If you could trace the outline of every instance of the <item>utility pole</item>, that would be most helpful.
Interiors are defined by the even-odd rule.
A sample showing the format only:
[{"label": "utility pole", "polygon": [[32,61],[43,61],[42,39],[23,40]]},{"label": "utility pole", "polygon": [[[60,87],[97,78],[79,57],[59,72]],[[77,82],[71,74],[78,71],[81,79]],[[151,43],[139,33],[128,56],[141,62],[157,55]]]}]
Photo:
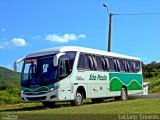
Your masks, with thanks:
[{"label": "utility pole", "polygon": [[109,25],[108,38],[108,52],[111,52],[111,39],[112,25],[112,13],[110,13],[109,16]]},{"label": "utility pole", "polygon": [[112,15],[115,15],[111,13],[110,14],[108,8],[106,4],[103,4],[103,8],[104,6],[107,10],[109,18],[109,24],[108,37],[108,52],[111,52],[111,41],[112,43],[111,39],[112,25]]}]

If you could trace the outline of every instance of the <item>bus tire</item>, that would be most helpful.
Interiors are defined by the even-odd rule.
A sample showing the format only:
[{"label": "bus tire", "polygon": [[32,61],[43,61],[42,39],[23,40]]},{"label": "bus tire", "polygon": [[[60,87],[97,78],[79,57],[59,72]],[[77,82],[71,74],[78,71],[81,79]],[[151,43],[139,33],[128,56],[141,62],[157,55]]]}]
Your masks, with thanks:
[{"label": "bus tire", "polygon": [[55,107],[55,102],[42,102],[43,106],[46,107],[51,108]]},{"label": "bus tire", "polygon": [[128,96],[126,88],[122,87],[121,92],[121,99],[122,101],[126,101],[128,98]]},{"label": "bus tire", "polygon": [[71,105],[77,106],[81,106],[83,104],[84,100],[84,96],[81,92],[77,91],[76,96],[74,100],[75,101],[71,101]]}]

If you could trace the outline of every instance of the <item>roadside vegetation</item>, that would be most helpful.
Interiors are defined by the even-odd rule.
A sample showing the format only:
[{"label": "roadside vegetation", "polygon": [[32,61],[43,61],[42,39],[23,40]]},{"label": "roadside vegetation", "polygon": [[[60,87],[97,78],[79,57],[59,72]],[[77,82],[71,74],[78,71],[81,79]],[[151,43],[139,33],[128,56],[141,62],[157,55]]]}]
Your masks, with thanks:
[{"label": "roadside vegetation", "polygon": [[0,67],[0,102],[1,106],[3,104],[7,104],[16,103],[20,102],[20,96],[19,98],[20,92],[20,73],[15,72],[11,70],[7,69],[3,67]]},{"label": "roadside vegetation", "polygon": [[150,63],[145,65],[145,64],[142,65],[143,69],[143,77],[145,82],[150,82],[149,85],[149,94],[160,94],[160,62],[156,62],[154,61]]}]

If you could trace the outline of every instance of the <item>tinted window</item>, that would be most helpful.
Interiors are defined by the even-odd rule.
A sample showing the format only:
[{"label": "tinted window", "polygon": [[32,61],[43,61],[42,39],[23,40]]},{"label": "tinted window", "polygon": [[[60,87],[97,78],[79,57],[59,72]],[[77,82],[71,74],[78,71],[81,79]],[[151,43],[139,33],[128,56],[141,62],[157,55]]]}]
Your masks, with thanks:
[{"label": "tinted window", "polygon": [[135,61],[132,61],[133,72],[136,72],[135,63]]},{"label": "tinted window", "polygon": [[93,63],[91,55],[85,54],[81,53],[83,54],[80,54],[78,65],[78,69],[91,69],[89,70],[93,69]]},{"label": "tinted window", "polygon": [[115,67],[116,64],[114,59],[112,58],[108,58],[109,64],[109,70],[112,71],[116,71],[116,65]]},{"label": "tinted window", "polygon": [[78,65],[78,68],[81,69],[85,69],[86,68],[85,59],[85,54],[80,54]]},{"label": "tinted window", "polygon": [[127,60],[128,67],[128,71],[130,72],[134,72],[133,71],[132,61],[131,60]]},{"label": "tinted window", "polygon": [[97,70],[101,70],[99,71],[103,70],[103,67],[102,58],[103,57],[99,56],[94,57],[96,58],[97,66]]},{"label": "tinted window", "polygon": [[36,70],[40,72],[41,70],[41,80],[42,78],[45,83],[50,82],[52,82],[50,81],[56,79],[57,75],[57,67],[56,69],[53,65],[53,57],[46,57],[48,58],[43,58],[38,60],[38,64],[37,68],[39,68]]},{"label": "tinted window", "polygon": [[120,66],[119,59],[115,59],[116,63],[116,71],[120,71]]},{"label": "tinted window", "polygon": [[73,67],[74,62],[76,54],[76,52],[66,52],[65,56],[69,61],[70,69],[74,68]]},{"label": "tinted window", "polygon": [[70,74],[71,74],[74,62],[75,58],[76,52],[66,52],[66,54],[60,57],[60,61],[59,59],[60,63],[59,67],[60,69],[60,79],[62,79],[66,77]]},{"label": "tinted window", "polygon": [[129,66],[127,60],[123,59],[124,68],[125,72],[129,72]]},{"label": "tinted window", "polygon": [[88,54],[85,55],[86,61],[86,69],[91,69],[89,70],[93,69],[93,61],[91,57],[91,55],[86,55]]},{"label": "tinted window", "polygon": [[123,59],[119,59],[120,69],[120,71],[125,71],[125,67]]},{"label": "tinted window", "polygon": [[139,72],[141,68],[141,66],[140,61],[135,61],[135,72]]},{"label": "tinted window", "polygon": [[53,56],[47,57],[36,58],[34,59],[30,58],[26,59],[23,67],[22,74],[22,83],[21,81],[22,86],[32,86],[43,85],[47,85],[53,83],[55,83],[57,80],[57,75],[58,71],[57,67],[54,67],[53,64]]},{"label": "tinted window", "polygon": [[104,58],[105,62],[105,70],[109,71],[109,63],[108,58]]},{"label": "tinted window", "polygon": [[92,56],[93,64],[93,70],[97,70],[97,63],[96,58],[93,54]]},{"label": "tinted window", "polygon": [[66,70],[68,69],[66,68],[70,66],[67,66],[67,62],[66,61],[70,62],[66,59],[61,59],[60,62],[60,77],[66,77],[69,73],[70,75],[70,71]]}]

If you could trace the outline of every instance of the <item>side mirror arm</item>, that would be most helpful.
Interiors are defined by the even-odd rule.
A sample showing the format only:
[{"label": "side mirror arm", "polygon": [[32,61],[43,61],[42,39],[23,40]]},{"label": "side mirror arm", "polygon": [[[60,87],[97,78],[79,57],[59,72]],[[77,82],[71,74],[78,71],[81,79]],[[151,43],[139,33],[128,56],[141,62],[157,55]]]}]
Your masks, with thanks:
[{"label": "side mirror arm", "polygon": [[16,73],[17,71],[17,64],[23,61],[25,59],[23,58],[19,59],[14,62],[13,68]]},{"label": "side mirror arm", "polygon": [[58,66],[58,62],[60,57],[66,53],[59,53],[55,55],[53,59],[53,64],[55,67]]}]

